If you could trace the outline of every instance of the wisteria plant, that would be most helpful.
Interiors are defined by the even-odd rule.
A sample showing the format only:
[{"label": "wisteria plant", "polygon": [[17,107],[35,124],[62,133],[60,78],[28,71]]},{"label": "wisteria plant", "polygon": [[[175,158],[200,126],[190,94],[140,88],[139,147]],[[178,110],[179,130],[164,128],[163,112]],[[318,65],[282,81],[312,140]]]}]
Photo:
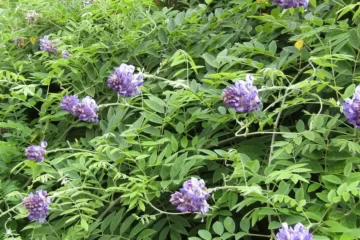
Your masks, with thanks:
[{"label": "wisteria plant", "polygon": [[275,0],[206,0],[202,1],[148,0],[113,0],[81,1],[37,0],[15,1],[5,0],[0,3],[0,146],[0,233],[3,239],[89,239],[110,240],[121,239],[198,240],[204,239],[341,240],[360,239],[360,175],[359,171],[360,137],[360,72],[359,68],[360,44],[360,5],[357,1]]}]

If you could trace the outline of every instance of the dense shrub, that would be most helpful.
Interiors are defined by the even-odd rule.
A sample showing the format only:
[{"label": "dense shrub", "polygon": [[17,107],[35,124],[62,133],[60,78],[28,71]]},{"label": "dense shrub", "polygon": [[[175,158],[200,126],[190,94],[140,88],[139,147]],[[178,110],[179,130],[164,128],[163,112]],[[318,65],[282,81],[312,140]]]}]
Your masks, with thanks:
[{"label": "dense shrub", "polygon": [[[355,1],[321,1],[311,0],[308,7],[283,9],[266,0],[143,1],[123,0],[3,0],[0,4],[0,174],[0,233],[6,239],[212,239],[274,239],[283,222],[291,226],[300,223],[309,228],[315,239],[357,240],[360,235],[359,136],[357,117],[357,94],[350,100],[359,81],[360,29],[360,4]],[[143,83],[118,80],[112,74],[123,76],[118,68],[122,63],[135,66],[134,73],[143,76]],[[185,186],[192,177],[205,180],[197,185],[203,191],[200,200]],[[245,83],[237,83],[241,91],[229,90],[237,80],[245,80],[248,73],[252,74],[255,90]],[[176,209],[178,197],[194,201],[193,205]],[[235,104],[255,104],[246,110],[233,108]],[[255,91],[244,103],[241,93]],[[78,95],[78,99],[69,99],[60,106],[64,96]],[[44,223],[28,220],[42,219],[49,211]]]}]

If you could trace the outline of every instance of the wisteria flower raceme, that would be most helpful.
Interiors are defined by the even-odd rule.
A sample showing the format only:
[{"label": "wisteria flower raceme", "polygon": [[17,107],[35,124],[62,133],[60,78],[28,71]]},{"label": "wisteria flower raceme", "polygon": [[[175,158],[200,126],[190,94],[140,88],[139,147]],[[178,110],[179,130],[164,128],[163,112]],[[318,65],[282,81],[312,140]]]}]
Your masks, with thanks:
[{"label": "wisteria flower raceme", "polygon": [[29,24],[33,24],[36,23],[36,22],[40,16],[35,10],[31,10],[27,12],[25,17]]},{"label": "wisteria flower raceme", "polygon": [[310,232],[309,234],[309,229],[305,227],[300,223],[298,223],[293,227],[295,228],[289,227],[287,223],[283,223],[282,226],[276,236],[275,240],[312,240],[313,238],[312,234]]},{"label": "wisteria flower raceme", "polygon": [[70,57],[70,55],[71,55],[69,51],[65,50],[63,50],[62,53],[62,58],[66,59]]},{"label": "wisteria flower raceme", "polygon": [[98,122],[98,117],[97,112],[99,108],[95,101],[95,100],[88,96],[86,96],[82,101],[73,106],[73,112],[71,112],[81,120],[87,122]]},{"label": "wisteria flower raceme", "polygon": [[308,7],[309,1],[310,0],[273,0],[274,3],[282,7],[287,9],[288,8],[297,8],[302,6],[306,8]]},{"label": "wisteria flower raceme", "polygon": [[141,73],[137,74],[134,74],[135,67],[133,65],[121,64],[120,67],[116,68],[113,74],[111,74],[108,78],[108,86],[122,96],[127,97],[135,96],[136,95],[140,94],[140,90],[137,88],[143,84],[143,77]]},{"label": "wisteria flower raceme", "polygon": [[242,112],[246,113],[250,111],[259,110],[260,108],[261,100],[258,95],[258,89],[253,84],[254,78],[251,74],[247,74],[246,81],[241,80],[235,82],[234,86],[227,88],[223,91],[222,97],[225,104],[234,109],[238,112]]},{"label": "wisteria flower raceme", "polygon": [[177,206],[177,210],[184,212],[201,212],[203,215],[209,211],[209,205],[206,200],[211,195],[207,191],[205,184],[203,180],[199,180],[195,178],[191,178],[191,179],[184,182],[183,186],[180,190],[172,194],[170,200],[171,204]]},{"label": "wisteria flower raceme", "polygon": [[204,180],[201,179],[199,180],[195,178],[191,178],[191,179],[184,182],[183,186],[184,187],[179,190],[184,193],[191,198],[196,199],[202,200],[207,199],[210,195],[207,191]]},{"label": "wisteria flower raceme", "polygon": [[49,40],[49,36],[45,35],[43,39],[40,39],[40,49],[43,51],[52,53],[56,53],[57,51],[57,43],[58,42]]},{"label": "wisteria flower raceme", "polygon": [[98,122],[98,117],[97,112],[99,108],[95,101],[95,100],[88,96],[87,96],[80,101],[79,100],[77,95],[65,95],[60,103],[60,107],[65,111],[67,111],[71,113],[82,121],[89,122]]},{"label": "wisteria flower raceme", "polygon": [[60,106],[64,111],[73,112],[73,107],[80,102],[77,95],[65,95],[62,100],[60,104]]},{"label": "wisteria flower raceme", "polygon": [[46,154],[46,150],[45,149],[47,145],[47,143],[46,141],[42,141],[40,145],[32,145],[26,148],[25,150],[25,154],[27,158],[27,159],[31,160],[35,160],[38,162],[43,162]]},{"label": "wisteria flower raceme", "polygon": [[39,190],[34,193],[36,194],[30,193],[29,196],[24,198],[23,201],[23,207],[29,211],[28,219],[30,220],[37,221],[41,223],[45,222],[46,218],[48,214],[48,207],[51,202],[51,199],[47,197],[47,192],[42,190]]},{"label": "wisteria flower raceme", "polygon": [[348,98],[344,100],[343,107],[344,113],[350,123],[354,125],[355,127],[360,128],[360,86],[357,86],[355,90],[355,92],[352,99]]}]

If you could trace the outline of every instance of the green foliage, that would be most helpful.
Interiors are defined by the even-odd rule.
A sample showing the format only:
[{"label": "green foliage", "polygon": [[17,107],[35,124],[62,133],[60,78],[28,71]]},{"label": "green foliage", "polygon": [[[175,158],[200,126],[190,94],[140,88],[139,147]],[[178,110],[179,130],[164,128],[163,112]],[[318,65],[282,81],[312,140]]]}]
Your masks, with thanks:
[{"label": "green foliage", "polygon": [[[360,5],[354,1],[311,1],[307,12],[302,8],[284,10],[272,5],[271,1],[233,0],[195,1],[101,0],[85,5],[79,0],[3,0],[0,4],[0,139],[0,233],[6,239],[112,239],[244,239],[271,238],[284,221],[290,225],[300,222],[309,227],[317,239],[358,239],[360,235],[359,176],[360,133],[347,122],[341,107],[344,98],[351,97],[359,82],[360,28]],[[181,214],[169,203],[170,195],[192,176],[203,178],[212,195],[209,199],[210,211],[204,217],[200,214]],[[246,114],[238,113],[222,104],[221,95],[224,88],[245,77],[248,72],[254,74],[263,104],[261,110]],[[106,86],[106,78],[121,63],[131,63],[144,72],[145,80],[141,95],[131,98],[122,98]],[[100,123],[81,123],[58,107],[63,95],[73,93],[94,97],[100,106]],[[26,220],[27,211],[20,205],[23,197],[37,189],[47,190],[54,197],[47,223],[41,224]],[[25,160],[23,149],[42,140],[48,141],[46,160],[41,163]],[[39,51],[39,41],[45,34],[59,41],[59,51],[67,49],[72,54],[69,59]],[[41,15],[36,25],[26,23],[25,13],[34,9]],[[305,41],[301,49],[294,46],[299,39]],[[16,38],[24,38],[19,46],[12,41]]]}]

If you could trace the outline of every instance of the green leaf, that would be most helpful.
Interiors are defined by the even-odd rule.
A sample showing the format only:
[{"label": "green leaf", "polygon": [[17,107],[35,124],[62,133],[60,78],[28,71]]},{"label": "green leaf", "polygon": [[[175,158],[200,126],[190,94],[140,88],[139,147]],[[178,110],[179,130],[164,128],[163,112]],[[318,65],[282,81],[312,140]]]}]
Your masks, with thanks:
[{"label": "green leaf", "polygon": [[139,222],[136,226],[132,228],[130,233],[129,238],[132,239],[141,231],[145,228],[147,227],[147,225],[142,223],[143,222]]},{"label": "green leaf", "polygon": [[220,236],[222,235],[224,231],[224,227],[222,223],[218,221],[216,221],[213,225],[212,227],[215,233],[219,235]]},{"label": "green leaf", "polygon": [[309,193],[314,191],[318,189],[321,185],[317,183],[313,183],[309,185],[307,192],[309,192]]},{"label": "green leaf", "polygon": [[224,221],[224,226],[227,231],[231,233],[234,233],[235,231],[235,224],[234,220],[230,217],[226,217]]},{"label": "green leaf", "polygon": [[185,12],[180,12],[176,15],[175,19],[175,23],[178,25],[182,23],[184,19],[185,15]]},{"label": "green leaf", "polygon": [[355,29],[351,29],[349,32],[349,42],[352,47],[356,49],[359,49],[360,46],[359,37]]},{"label": "green leaf", "polygon": [[348,86],[345,91],[343,95],[343,98],[348,98],[352,96],[354,94],[356,86],[354,85],[356,84],[352,84]]},{"label": "green leaf", "polygon": [[81,225],[85,231],[88,231],[89,226],[87,222],[84,218],[81,218]]},{"label": "green leaf", "polygon": [[230,39],[235,35],[233,34],[226,34],[222,36],[218,39],[217,40],[215,43],[215,47],[218,48],[222,47],[223,46],[227,43],[229,43]]},{"label": "green leaf", "polygon": [[277,50],[277,45],[275,41],[271,41],[271,43],[269,45],[269,51],[275,54]]},{"label": "green leaf", "polygon": [[342,182],[340,178],[334,175],[324,175],[326,176],[322,176],[322,179],[329,182],[336,184],[341,184]]},{"label": "green leaf", "polygon": [[298,132],[304,132],[305,130],[305,125],[303,121],[302,120],[298,120],[296,124],[296,128]]},{"label": "green leaf", "polygon": [[187,152],[186,152],[180,156],[176,158],[175,162],[171,165],[170,174],[171,179],[174,179],[181,171],[185,163],[185,159],[187,156]]},{"label": "green leaf", "polygon": [[354,6],[355,7],[357,6],[354,4],[350,4],[348,5],[347,5],[336,13],[339,13],[340,12],[339,16],[338,14],[338,19],[339,19],[348,12],[352,10],[353,10]]},{"label": "green leaf", "polygon": [[168,39],[166,31],[162,28],[159,29],[158,37],[159,41],[163,44],[167,44],[168,43]]},{"label": "green leaf", "polygon": [[167,236],[168,235],[170,230],[170,226],[168,226],[164,228],[160,231],[159,238],[159,240],[163,240],[168,239]]},{"label": "green leaf", "polygon": [[134,221],[136,219],[132,216],[128,217],[121,225],[120,230],[120,234],[126,233],[125,232],[131,225]]},{"label": "green leaf", "polygon": [[219,68],[219,63],[216,62],[216,58],[212,55],[208,53],[204,53],[202,56],[203,58],[206,62],[206,63],[215,68]]},{"label": "green leaf", "polygon": [[281,227],[281,223],[280,223],[276,221],[271,221],[269,224],[268,228],[271,229],[277,229]]},{"label": "green leaf", "polygon": [[178,122],[178,124],[176,126],[176,131],[179,133],[183,133],[184,131],[184,124],[182,122]]},{"label": "green leaf", "polygon": [[123,207],[122,209],[115,214],[111,221],[110,226],[110,232],[113,233],[114,233],[114,232],[119,225],[123,217],[124,209]]},{"label": "green leaf", "polygon": [[302,137],[301,136],[299,137],[293,139],[293,140],[296,145],[300,145],[302,141]]},{"label": "green leaf", "polygon": [[304,133],[303,131],[303,136],[312,141],[316,140],[315,139],[315,133],[311,131],[305,131]]},{"label": "green leaf", "polygon": [[317,7],[317,0],[310,0],[310,4],[315,8]]},{"label": "green leaf", "polygon": [[178,143],[173,134],[171,137],[171,142],[170,140],[172,150],[174,151],[172,152],[176,152],[178,149]]},{"label": "green leaf", "polygon": [[159,98],[153,96],[149,96],[150,99],[146,99],[144,100],[145,104],[153,110],[159,113],[164,113],[165,111],[164,106],[165,108],[165,104],[166,105],[164,101]]},{"label": "green leaf", "polygon": [[244,232],[239,232],[235,234],[235,239],[238,240],[242,238],[243,236],[248,235]]},{"label": "green leaf", "polygon": [[185,148],[187,147],[188,143],[188,138],[187,140],[186,136],[185,136],[181,138],[181,142],[180,142],[182,147]]},{"label": "green leaf", "polygon": [[205,240],[211,240],[212,238],[212,237],[211,233],[205,230],[199,230],[198,233],[201,238]]},{"label": "green leaf", "polygon": [[108,61],[106,62],[102,65],[102,66],[99,71],[99,74],[102,78],[102,76],[106,76],[106,73],[109,69],[111,65],[111,63],[112,62]]},{"label": "green leaf", "polygon": [[334,220],[328,220],[324,222],[326,223],[325,224],[330,227],[330,232],[339,232],[341,233],[350,231],[350,229],[345,227],[341,224],[338,222]]},{"label": "green leaf", "polygon": [[351,173],[353,166],[352,167],[352,162],[349,162],[345,165],[344,170],[344,176],[348,177]]},{"label": "green leaf", "polygon": [[240,227],[244,232],[248,232],[250,227],[250,222],[248,218],[244,217],[240,222]]},{"label": "green leaf", "polygon": [[152,235],[156,233],[156,231],[151,229],[146,229],[144,230],[138,235],[137,240],[141,240]]}]

